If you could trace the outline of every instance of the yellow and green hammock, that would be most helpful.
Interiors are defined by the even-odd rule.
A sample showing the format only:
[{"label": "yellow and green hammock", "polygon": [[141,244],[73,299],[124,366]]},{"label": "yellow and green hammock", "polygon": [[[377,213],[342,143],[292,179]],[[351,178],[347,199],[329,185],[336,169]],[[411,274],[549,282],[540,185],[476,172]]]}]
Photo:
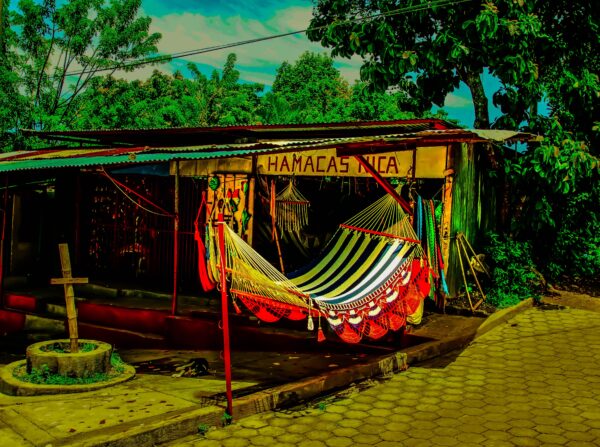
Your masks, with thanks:
[{"label": "yellow and green hammock", "polygon": [[[319,339],[323,338],[320,322],[322,317],[326,319],[333,330],[346,342],[357,343],[365,336],[374,339],[380,338],[390,330],[399,330],[408,322],[418,323],[421,317],[423,300],[429,293],[429,268],[423,251],[406,214],[392,196],[386,195],[341,225],[319,258],[307,266],[285,277],[225,224],[226,265],[232,298],[240,301],[261,320],[271,322],[284,318],[295,320],[308,318],[309,330],[314,327],[313,318],[319,318]],[[209,238],[209,265],[213,277],[218,280],[220,275],[220,262],[214,236]]]}]

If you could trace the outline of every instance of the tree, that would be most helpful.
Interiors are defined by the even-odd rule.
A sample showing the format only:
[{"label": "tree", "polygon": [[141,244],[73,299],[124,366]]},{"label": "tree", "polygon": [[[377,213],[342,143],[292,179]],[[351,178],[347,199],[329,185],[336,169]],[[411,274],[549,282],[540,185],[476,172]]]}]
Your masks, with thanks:
[{"label": "tree", "polygon": [[[356,82],[352,87],[343,79],[332,58],[324,54],[305,52],[293,63],[283,62],[279,68],[271,91],[262,97],[259,113],[266,124],[306,123],[333,122],[365,120],[383,120],[406,119],[418,117],[432,116],[428,108],[414,100],[408,92],[413,86],[406,83],[388,91],[371,91],[364,82]],[[446,116],[443,112],[435,116]]]},{"label": "tree", "polygon": [[565,104],[565,95],[570,96],[572,105],[585,104],[584,114],[598,109],[598,56],[597,49],[598,15],[594,13],[593,2],[584,0],[549,2],[542,0],[491,0],[484,2],[425,2],[414,0],[404,2],[385,0],[318,0],[313,12],[309,37],[332,49],[332,54],[347,57],[357,54],[364,58],[360,76],[374,89],[381,91],[409,80],[415,85],[414,97],[429,108],[432,104],[443,105],[446,96],[464,82],[472,94],[476,127],[486,128],[490,126],[487,96],[483,88],[482,77],[486,69],[501,81],[503,88],[493,97],[505,115],[499,122],[504,126],[516,128],[524,121],[534,121],[537,115],[537,103],[545,97],[555,111],[561,111]]},{"label": "tree", "polygon": [[125,65],[130,61],[148,57],[157,51],[156,45],[161,36],[157,33],[149,34],[150,17],[138,17],[141,0],[69,0],[58,3],[54,0],[20,0],[17,9],[10,14],[11,37],[7,50],[14,58],[11,69],[17,75],[16,90],[24,107],[14,110],[12,118],[12,128],[29,128],[46,129],[69,128],[72,124],[80,102],[80,95],[94,78],[101,73],[113,73],[119,68],[130,71],[136,67]]},{"label": "tree", "polygon": [[[309,123],[339,121],[347,119],[346,107],[350,97],[350,88],[339,72],[333,65],[333,60],[328,56],[309,52],[305,52],[292,64],[284,61],[278,69],[272,88],[272,94],[267,94],[262,109],[263,117],[271,119],[278,118],[279,124],[290,123]],[[281,116],[282,110],[286,110],[286,116]]]},{"label": "tree", "polygon": [[257,124],[260,120],[257,112],[260,101],[258,94],[263,91],[264,86],[257,83],[240,83],[240,72],[235,69],[236,55],[232,53],[228,56],[221,74],[215,69],[209,80],[193,65],[189,66],[197,83],[204,96],[204,100],[202,108],[203,113],[200,119],[200,125],[212,126],[241,125]]},{"label": "tree", "polygon": [[155,70],[147,80],[135,80],[130,82],[122,79],[116,79],[111,76],[99,77],[91,81],[87,89],[81,94],[80,107],[73,122],[73,128],[82,129],[117,128],[182,127],[198,125],[198,118],[201,113],[201,103],[198,98],[197,86],[191,79],[186,79],[178,72],[171,76]]}]

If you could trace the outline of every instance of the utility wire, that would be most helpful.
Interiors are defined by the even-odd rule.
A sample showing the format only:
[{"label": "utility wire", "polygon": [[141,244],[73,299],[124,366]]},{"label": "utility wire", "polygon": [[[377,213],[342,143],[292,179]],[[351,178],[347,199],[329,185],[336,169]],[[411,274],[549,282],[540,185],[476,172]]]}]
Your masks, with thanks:
[{"label": "utility wire", "polygon": [[[97,69],[95,72],[100,72],[117,70],[144,65],[170,61],[172,60],[205,53],[261,42],[317,30],[325,29],[332,25],[343,25],[351,23],[360,23],[382,17],[386,17],[408,13],[421,11],[438,7],[452,6],[463,3],[472,2],[476,0],[433,0],[420,5],[411,6],[359,18],[349,19],[344,21],[336,22],[326,25],[262,37],[219,45],[164,55],[138,60]],[[86,74],[87,70],[67,72],[65,76]]]}]

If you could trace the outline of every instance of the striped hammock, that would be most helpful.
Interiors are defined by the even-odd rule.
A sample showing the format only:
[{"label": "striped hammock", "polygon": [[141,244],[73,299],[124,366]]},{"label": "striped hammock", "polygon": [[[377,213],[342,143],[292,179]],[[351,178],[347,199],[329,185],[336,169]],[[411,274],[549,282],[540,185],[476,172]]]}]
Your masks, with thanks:
[{"label": "striped hammock", "polygon": [[[296,321],[308,317],[310,330],[313,325],[312,318],[318,318],[320,327],[321,316],[325,318],[336,333],[346,342],[357,343],[365,336],[374,339],[380,338],[390,330],[397,330],[405,326],[407,318],[418,324],[424,298],[429,294],[429,270],[423,251],[406,214],[392,196],[386,195],[340,226],[319,259],[286,277],[240,238],[235,232],[225,225],[226,264],[230,282],[230,292],[234,300],[239,300],[262,321],[273,322],[285,317]],[[209,259],[213,277],[218,279],[220,274],[218,251],[211,243]],[[319,339],[323,335],[319,329]]]}]

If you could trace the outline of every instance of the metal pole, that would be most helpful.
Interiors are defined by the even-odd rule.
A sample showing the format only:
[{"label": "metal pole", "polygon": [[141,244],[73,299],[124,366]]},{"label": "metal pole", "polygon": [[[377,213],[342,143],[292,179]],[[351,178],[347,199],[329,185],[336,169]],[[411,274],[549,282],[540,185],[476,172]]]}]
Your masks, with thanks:
[{"label": "metal pole", "polygon": [[223,355],[226,383],[227,407],[227,412],[230,417],[233,417],[232,406],[232,395],[231,372],[230,342],[229,337],[228,306],[227,288],[226,277],[226,256],[224,234],[224,226],[225,224],[223,214],[218,214],[218,230],[220,261],[220,281],[221,293],[222,315],[222,324],[224,347]]},{"label": "metal pole", "polygon": [[178,267],[179,219],[179,161],[175,161],[175,174],[174,197],[174,242],[173,265],[173,285],[172,308],[172,315],[177,315],[177,297],[178,275]]}]

